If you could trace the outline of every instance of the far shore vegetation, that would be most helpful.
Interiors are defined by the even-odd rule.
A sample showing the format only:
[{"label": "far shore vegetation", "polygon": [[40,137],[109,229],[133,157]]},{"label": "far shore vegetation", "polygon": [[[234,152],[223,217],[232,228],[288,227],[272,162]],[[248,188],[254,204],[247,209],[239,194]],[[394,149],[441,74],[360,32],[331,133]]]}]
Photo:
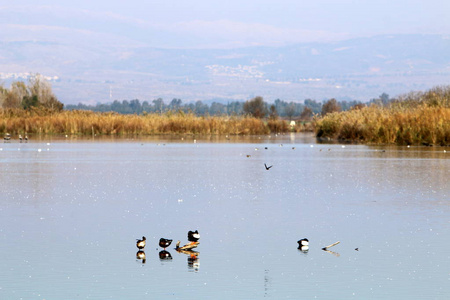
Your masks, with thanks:
[{"label": "far shore vegetation", "polygon": [[385,93],[365,104],[358,101],[338,101],[333,98],[323,103],[308,99],[302,103],[285,101],[278,99],[271,105],[258,96],[245,102],[232,101],[225,104],[214,102],[209,105],[199,102],[183,104],[181,99],[174,99],[166,105],[161,98],[151,101],[126,100],[92,106],[81,104],[64,106],[53,93],[50,85],[41,75],[30,77],[28,83],[14,81],[8,89],[0,84],[0,133],[15,135],[114,135],[118,136],[174,134],[185,135],[258,135],[276,133],[311,131],[321,140],[380,144],[421,145],[450,145],[450,86],[439,86],[424,92],[414,92],[392,99]]},{"label": "far shore vegetation", "polygon": [[316,117],[314,121],[315,131],[318,138],[354,142],[377,144],[386,144],[439,146],[450,146],[450,86],[444,87],[436,87],[424,92],[413,92],[399,97],[383,105],[357,106],[348,111],[328,113],[320,117]]}]

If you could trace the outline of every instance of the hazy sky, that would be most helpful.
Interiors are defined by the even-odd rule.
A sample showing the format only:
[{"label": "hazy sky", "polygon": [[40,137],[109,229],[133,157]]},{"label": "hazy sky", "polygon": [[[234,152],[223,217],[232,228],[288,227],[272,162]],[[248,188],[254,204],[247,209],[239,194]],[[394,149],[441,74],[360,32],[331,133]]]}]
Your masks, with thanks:
[{"label": "hazy sky", "polygon": [[274,45],[302,42],[336,40],[381,34],[420,33],[450,34],[450,0],[378,0],[374,1],[354,0],[229,0],[225,1],[203,0],[164,0],[160,1],[134,0],[121,1],[115,0],[81,0],[75,1],[53,0],[13,0],[0,5],[0,25],[12,27],[22,25],[21,29],[36,29],[40,26],[108,32],[114,35],[124,34],[138,41],[148,43],[150,39],[155,45],[180,47],[184,45],[203,47],[222,46]]}]

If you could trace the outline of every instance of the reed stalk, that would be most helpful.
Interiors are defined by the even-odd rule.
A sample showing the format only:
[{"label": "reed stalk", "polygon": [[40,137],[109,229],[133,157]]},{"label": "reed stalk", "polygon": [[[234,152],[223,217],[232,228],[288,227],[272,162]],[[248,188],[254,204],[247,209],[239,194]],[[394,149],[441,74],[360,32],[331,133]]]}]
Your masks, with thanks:
[{"label": "reed stalk", "polygon": [[288,132],[290,129],[285,120],[271,120],[267,122],[261,119],[247,116],[197,116],[191,113],[171,112],[165,114],[125,115],[111,112],[107,113],[97,113],[89,111],[67,111],[55,112],[35,109],[30,111],[6,109],[0,111],[0,132],[14,134],[71,135],[113,135],[117,136],[132,135],[186,134],[197,135],[252,135],[267,134],[273,132]]},{"label": "reed stalk", "polygon": [[435,106],[430,106],[425,104],[406,109],[396,108],[383,108],[375,106],[366,107],[358,110],[330,114],[320,119],[315,120],[316,133],[318,137],[347,141],[380,144],[399,144],[410,145],[414,144],[433,145],[450,145],[450,108]]}]

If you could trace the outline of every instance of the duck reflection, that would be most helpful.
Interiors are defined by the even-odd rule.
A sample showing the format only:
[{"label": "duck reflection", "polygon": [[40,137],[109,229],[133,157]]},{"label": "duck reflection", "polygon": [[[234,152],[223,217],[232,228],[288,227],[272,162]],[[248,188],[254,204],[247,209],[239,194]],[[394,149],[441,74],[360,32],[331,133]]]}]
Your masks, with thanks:
[{"label": "duck reflection", "polygon": [[195,251],[189,251],[193,253],[191,253],[187,260],[188,265],[188,269],[192,270],[196,272],[199,271],[200,262],[198,257],[199,253]]},{"label": "duck reflection", "polygon": [[166,251],[167,250],[163,250],[159,252],[159,259],[162,260],[172,260],[172,256],[171,256],[170,252]]},{"label": "duck reflection", "polygon": [[188,255],[187,261],[188,265],[188,269],[197,272],[199,269],[200,264],[199,261],[199,252],[192,250],[192,248],[194,248],[198,246],[199,242],[192,242],[188,244],[181,247],[180,246],[180,241],[178,241],[175,249],[178,253],[182,253]]},{"label": "duck reflection", "polygon": [[136,253],[136,258],[137,260],[141,260],[142,264],[145,264],[146,260],[146,255],[144,251],[140,250]]},{"label": "duck reflection", "polygon": [[298,246],[298,250],[304,253],[307,253],[309,250],[309,240],[306,238],[304,238],[302,239],[298,241],[297,240]]},{"label": "duck reflection", "polygon": [[306,252],[307,254],[309,250],[309,246],[299,246],[298,249],[299,251],[306,254]]}]

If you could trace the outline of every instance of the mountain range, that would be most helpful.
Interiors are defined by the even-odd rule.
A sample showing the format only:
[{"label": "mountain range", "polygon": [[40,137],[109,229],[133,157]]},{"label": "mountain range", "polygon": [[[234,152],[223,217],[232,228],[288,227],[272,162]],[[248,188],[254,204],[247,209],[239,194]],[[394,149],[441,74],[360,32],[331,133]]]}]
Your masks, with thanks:
[{"label": "mountain range", "polygon": [[100,37],[79,31],[77,36],[67,36],[63,33],[54,32],[51,39],[33,39],[31,35],[20,39],[0,39],[0,78],[6,86],[13,80],[23,80],[32,73],[40,73],[50,80],[54,91],[60,101],[67,104],[93,104],[128,99],[151,100],[162,98],[167,102],[176,97],[184,102],[197,101],[244,101],[256,96],[262,96],[268,103],[277,99],[300,102],[308,98],[320,101],[328,99],[367,101],[385,92],[392,97],[415,90],[425,90],[437,85],[450,85],[450,38],[442,35],[384,35],[330,42],[305,43],[273,47],[262,46],[228,49],[177,49],[150,47],[144,43],[137,43],[125,38],[119,41],[113,36],[102,36],[102,42],[98,42]]}]

